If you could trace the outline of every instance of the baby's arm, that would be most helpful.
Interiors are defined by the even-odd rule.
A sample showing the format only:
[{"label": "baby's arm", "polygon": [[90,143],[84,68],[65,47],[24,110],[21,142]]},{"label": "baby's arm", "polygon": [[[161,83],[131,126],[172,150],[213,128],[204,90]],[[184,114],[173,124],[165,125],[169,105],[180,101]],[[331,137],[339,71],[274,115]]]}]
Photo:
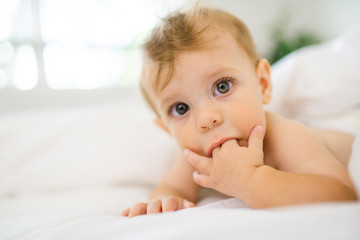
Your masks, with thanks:
[{"label": "baby's arm", "polygon": [[140,203],[136,204],[131,208],[129,208],[122,212],[122,216],[127,216],[131,217],[139,215],[173,211],[196,206],[194,203],[196,201],[199,187],[192,179],[192,174],[194,169],[188,162],[184,160],[181,154],[179,154],[176,159],[173,165],[166,174],[158,185],[152,192],[148,203]]},{"label": "baby's arm", "polygon": [[[272,159],[275,163],[276,168],[270,167],[265,165],[258,169],[249,187],[254,190],[249,196],[248,201],[253,203],[255,207],[267,207],[320,202],[357,200],[357,198],[354,188],[350,179],[346,168],[313,134],[310,130],[303,125],[287,119],[273,115],[268,118],[268,122],[271,126],[270,139],[267,139],[267,151],[271,153]],[[267,201],[258,201],[260,197],[266,196]],[[257,194],[261,192],[261,196]]]},{"label": "baby's arm", "polygon": [[[199,173],[193,175],[195,180],[201,186],[213,188],[224,193],[241,199],[251,207],[260,208],[299,204],[330,201],[356,200],[356,195],[345,167],[337,161],[331,153],[321,144],[316,139],[303,125],[282,122],[277,130],[282,134],[275,135],[281,139],[273,138],[269,140],[272,150],[276,151],[273,161],[277,163],[273,168],[264,164],[262,146],[263,134],[259,131],[253,130],[249,138],[248,147],[238,147],[235,140],[229,140],[213,152],[213,158],[202,157],[190,151],[185,151],[185,156],[197,169]],[[269,146],[265,146],[264,151],[269,152]]]}]

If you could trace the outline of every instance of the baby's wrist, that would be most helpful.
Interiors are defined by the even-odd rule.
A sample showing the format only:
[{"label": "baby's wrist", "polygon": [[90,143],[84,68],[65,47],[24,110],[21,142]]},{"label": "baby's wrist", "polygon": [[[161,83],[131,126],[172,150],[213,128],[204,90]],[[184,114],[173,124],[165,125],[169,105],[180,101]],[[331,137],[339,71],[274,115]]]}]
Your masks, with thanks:
[{"label": "baby's wrist", "polygon": [[241,194],[242,195],[240,199],[241,199],[247,204],[252,203],[257,200],[256,199],[257,193],[259,190],[258,186],[263,185],[264,181],[268,181],[268,179],[266,179],[267,171],[272,167],[270,167],[266,165],[262,165],[254,168],[253,172],[248,179],[249,180]]}]

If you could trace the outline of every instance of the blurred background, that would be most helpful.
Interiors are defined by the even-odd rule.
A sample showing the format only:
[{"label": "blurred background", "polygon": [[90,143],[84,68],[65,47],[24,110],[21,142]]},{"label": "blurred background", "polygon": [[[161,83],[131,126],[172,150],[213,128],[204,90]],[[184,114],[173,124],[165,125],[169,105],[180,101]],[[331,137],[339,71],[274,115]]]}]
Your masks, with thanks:
[{"label": "blurred background", "polygon": [[[191,6],[194,1],[184,0],[133,0],[129,1],[111,0],[0,0],[0,95],[7,90],[15,91],[90,89],[112,88],[137,85],[141,63],[140,45],[160,17],[173,9]],[[238,0],[201,0],[204,4],[225,9],[239,17],[249,26],[261,55],[268,58],[273,64],[279,58],[300,47],[325,41],[333,38],[360,21],[360,0],[354,0]]]}]

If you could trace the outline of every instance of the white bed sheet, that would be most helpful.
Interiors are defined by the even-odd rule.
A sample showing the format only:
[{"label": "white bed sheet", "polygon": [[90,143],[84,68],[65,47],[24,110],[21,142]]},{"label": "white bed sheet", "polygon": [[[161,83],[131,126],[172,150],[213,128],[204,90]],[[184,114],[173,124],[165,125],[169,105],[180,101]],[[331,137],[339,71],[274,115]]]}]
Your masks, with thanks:
[{"label": "white bed sheet", "polygon": [[[12,223],[17,233],[8,239],[40,240],[49,239],[86,239],[90,240],[105,239],[184,239],[304,239],[330,240],[332,239],[353,240],[359,239],[360,235],[360,205],[353,203],[340,204],[326,204],[278,209],[262,210],[254,210],[243,208],[217,208],[213,206],[179,211],[172,213],[143,216],[129,219],[118,216],[118,212],[108,212],[104,211],[80,213],[64,213],[52,215],[45,215],[29,218],[13,219]],[[29,223],[27,227],[19,231],[18,221]]]}]

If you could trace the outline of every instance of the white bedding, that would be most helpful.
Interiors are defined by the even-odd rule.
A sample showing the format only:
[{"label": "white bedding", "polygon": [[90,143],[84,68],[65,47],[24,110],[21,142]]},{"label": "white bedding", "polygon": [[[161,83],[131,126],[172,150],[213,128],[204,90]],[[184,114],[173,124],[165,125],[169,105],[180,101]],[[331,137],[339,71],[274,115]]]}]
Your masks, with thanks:
[{"label": "white bedding", "polygon": [[[8,225],[12,225],[15,231],[10,239],[38,240],[49,239],[87,239],[91,240],[104,239],[233,239],[309,239],[325,240],[338,239],[344,240],[351,239],[359,239],[360,213],[360,205],[353,203],[345,204],[327,204],[279,209],[261,210],[256,210],[237,208],[199,208],[179,211],[172,213],[143,216],[130,219],[119,217],[116,212],[108,212],[104,211],[80,213],[62,213],[28,217],[17,219],[8,220]],[[26,228],[18,224],[19,220],[23,224],[27,224]]]},{"label": "white bedding", "polygon": [[[0,108],[0,239],[201,239],[360,239],[360,203],[334,203],[261,210],[249,209],[238,199],[221,200],[213,196],[204,198],[200,207],[172,213],[140,217],[129,219],[118,216],[121,210],[139,201],[145,201],[152,188],[162,176],[171,161],[171,157],[176,148],[175,143],[152,123],[153,116],[142,103],[140,95],[136,90],[120,89],[117,93],[120,100],[104,102],[96,105],[72,105],[60,106],[49,101],[49,107],[35,108],[3,114]],[[360,102],[360,26],[330,42],[296,52],[274,66],[273,72],[274,100],[268,109],[299,120],[311,126],[318,126],[332,118],[354,112],[359,112]],[[354,143],[352,156],[349,166],[349,171],[359,194],[360,190],[360,134]],[[333,127],[357,134],[357,128],[345,127],[337,122]],[[0,101],[6,101],[1,95]]]}]

